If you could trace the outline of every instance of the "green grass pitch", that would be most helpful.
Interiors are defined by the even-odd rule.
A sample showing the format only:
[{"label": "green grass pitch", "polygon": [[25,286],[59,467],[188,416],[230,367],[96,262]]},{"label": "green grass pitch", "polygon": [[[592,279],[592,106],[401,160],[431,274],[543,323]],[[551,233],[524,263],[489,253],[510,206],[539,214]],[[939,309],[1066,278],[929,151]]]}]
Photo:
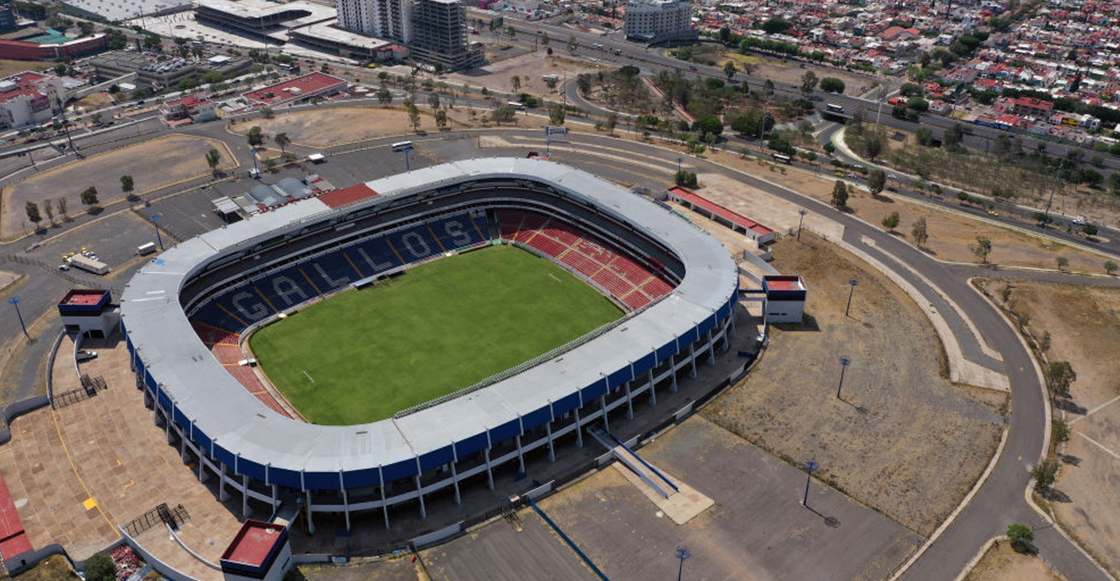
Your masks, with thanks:
[{"label": "green grass pitch", "polygon": [[449,394],[557,347],[622,316],[622,311],[598,291],[549,261],[512,246],[495,246],[419,266],[383,286],[348,291],[258,330],[251,338],[251,347],[263,371],[299,412],[314,424],[349,425],[382,420],[403,409]]}]

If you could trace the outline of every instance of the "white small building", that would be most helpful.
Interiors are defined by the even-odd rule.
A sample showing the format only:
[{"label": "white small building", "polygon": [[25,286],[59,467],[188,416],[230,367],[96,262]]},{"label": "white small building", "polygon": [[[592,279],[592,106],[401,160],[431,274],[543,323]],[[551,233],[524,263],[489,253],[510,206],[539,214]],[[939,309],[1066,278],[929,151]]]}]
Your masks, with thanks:
[{"label": "white small building", "polygon": [[293,564],[291,547],[288,538],[288,528],[284,525],[251,519],[247,519],[220,559],[221,570],[226,581],[281,581]]},{"label": "white small building", "polygon": [[111,294],[108,290],[74,289],[67,293],[57,306],[65,331],[72,335],[80,335],[87,338],[107,338],[120,324],[120,310],[111,304]]},{"label": "white small building", "polygon": [[60,108],[66,94],[61,79],[52,75],[30,72],[26,71],[0,80],[0,128],[17,129],[49,121]]},{"label": "white small building", "polygon": [[203,122],[217,119],[216,109],[214,103],[201,93],[194,95],[188,95],[178,99],[164,103],[161,107],[161,113],[166,121],[188,119],[197,122]]},{"label": "white small building", "polygon": [[767,324],[778,323],[802,323],[807,292],[807,288],[802,278],[797,275],[770,275],[763,277],[763,287],[766,297],[764,311],[764,319]]}]

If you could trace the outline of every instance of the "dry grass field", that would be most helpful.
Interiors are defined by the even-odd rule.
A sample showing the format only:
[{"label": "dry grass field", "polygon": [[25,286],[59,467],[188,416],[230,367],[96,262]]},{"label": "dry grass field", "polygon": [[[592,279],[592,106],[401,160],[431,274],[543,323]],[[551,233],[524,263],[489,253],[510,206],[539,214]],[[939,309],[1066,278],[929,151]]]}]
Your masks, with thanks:
[{"label": "dry grass field", "polygon": [[[1051,504],[1058,519],[1091,551],[1113,571],[1120,571],[1120,506],[1116,501],[1116,492],[1120,487],[1120,378],[1116,371],[1116,355],[1120,350],[1120,289],[1016,281],[1011,284],[1011,291],[1006,304],[1015,312],[1029,316],[1028,330],[1039,341],[1047,331],[1050,335],[1049,360],[1069,361],[1078,377],[1071,386],[1071,398],[1055,408],[1055,416],[1064,416],[1072,429],[1070,439],[1062,449],[1062,463]],[[991,294],[999,299],[1008,280],[989,280],[986,285]]]},{"label": "dry grass field", "polygon": [[[939,341],[929,321],[902,291],[879,273],[808,233],[800,244],[788,237],[774,245],[774,266],[781,272],[801,273],[810,289],[804,324],[772,326],[771,343],[761,362],[744,381],[730,390],[701,413],[712,421],[794,464],[813,458],[820,464],[820,477],[863,503],[872,506],[917,533],[928,536],[978,479],[998,442],[1006,396],[1001,393],[953,385],[943,376],[945,364]],[[851,277],[860,280],[849,318],[844,315]],[[842,356],[850,357],[841,400],[836,398]]]},{"label": "dry grass field", "polygon": [[1008,541],[1001,541],[997,544],[993,544],[973,569],[969,572],[964,581],[1063,581],[1062,577],[1055,572],[1038,556],[1019,553],[1013,550]]}]

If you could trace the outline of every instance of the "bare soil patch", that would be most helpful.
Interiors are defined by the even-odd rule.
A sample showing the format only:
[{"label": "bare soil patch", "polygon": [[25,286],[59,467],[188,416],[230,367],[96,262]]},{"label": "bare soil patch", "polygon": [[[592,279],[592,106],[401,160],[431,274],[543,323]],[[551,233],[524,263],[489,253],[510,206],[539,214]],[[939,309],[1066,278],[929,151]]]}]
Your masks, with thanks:
[{"label": "bare soil patch", "polygon": [[[1071,385],[1072,398],[1060,400],[1054,411],[1056,417],[1064,417],[1072,429],[1070,440],[1059,448],[1062,464],[1050,503],[1059,521],[1090,551],[1112,571],[1120,571],[1120,506],[1115,501],[1120,480],[1120,401],[1112,401],[1120,395],[1120,377],[1116,372],[1116,354],[1120,352],[1120,289],[1112,288],[1014,281],[1006,304],[1015,312],[1029,317],[1027,328],[1034,338],[1041,341],[1045,333],[1050,333],[1050,347],[1045,353],[1051,361],[1069,361],[1078,377]],[[1007,280],[991,280],[986,283],[989,292],[1000,301]]]},{"label": "bare soil patch", "polygon": [[965,581],[1004,581],[1008,580],[1023,581],[1063,581],[1062,577],[1052,570],[1040,557],[1016,552],[1007,541],[999,541],[993,544],[969,574],[965,577]]},{"label": "bare soil patch", "polygon": [[25,205],[29,200],[38,204],[45,224],[47,220],[44,205],[49,198],[57,209],[59,199],[66,198],[69,214],[77,214],[84,209],[79,200],[79,193],[91,186],[97,188],[99,200],[102,205],[124,197],[119,180],[122,175],[131,175],[134,179],[135,194],[142,194],[181,181],[207,175],[211,173],[204,157],[210,148],[217,148],[223,155],[221,169],[236,167],[223,145],[215,140],[178,134],[165,137],[114,150],[77,161],[38,174],[3,190],[3,212],[0,218],[0,234],[4,240],[11,240],[30,230],[31,226],[26,218]]},{"label": "bare soil patch", "polygon": [[[507,93],[515,92],[512,83],[512,76],[518,76],[520,80],[520,88],[516,92],[523,92],[542,97],[551,97],[557,95],[560,85],[555,89],[549,89],[542,76],[553,74],[559,75],[562,83],[564,78],[573,79],[581,73],[594,72],[605,68],[592,64],[558,56],[548,57],[544,48],[538,51],[488,65],[482,68],[466,72],[453,73],[446,76],[448,82],[461,85],[466,84],[472,87],[485,87],[491,90]],[[564,41],[554,39],[549,43],[555,50],[559,50]]]},{"label": "bare soil patch", "polygon": [[[873,198],[867,190],[857,189],[849,196],[848,205],[853,214],[873,224],[879,224],[883,218],[896,211],[900,216],[900,223],[895,232],[899,237],[909,239],[913,224],[921,217],[926,217],[929,239],[923,247],[938,259],[953,262],[979,262],[970,247],[979,235],[992,240],[992,251],[988,259],[990,263],[1011,266],[1057,269],[1057,257],[1065,257],[1069,262],[1067,269],[1074,272],[1104,273],[1104,257],[1030,235],[973,219],[964,215],[940,210],[896,196],[882,195]],[[753,174],[824,202],[830,202],[832,190],[837,179],[830,168],[822,167],[819,175],[812,175],[764,162],[745,160],[734,154],[719,152],[706,154],[719,163]]]},{"label": "bare soil patch", "polygon": [[[972,486],[988,462],[998,441],[1006,398],[1005,394],[953,385],[944,376],[945,364],[939,341],[928,320],[911,300],[884,276],[807,232],[799,244],[789,237],[774,245],[774,266],[781,272],[802,274],[810,291],[804,324],[771,326],[771,344],[755,371],[702,412],[705,417],[793,464],[814,458],[820,465],[820,478],[920,534],[929,535]],[[850,357],[841,400],[836,398],[842,356]],[[852,277],[859,281],[850,317],[844,315]]]}]

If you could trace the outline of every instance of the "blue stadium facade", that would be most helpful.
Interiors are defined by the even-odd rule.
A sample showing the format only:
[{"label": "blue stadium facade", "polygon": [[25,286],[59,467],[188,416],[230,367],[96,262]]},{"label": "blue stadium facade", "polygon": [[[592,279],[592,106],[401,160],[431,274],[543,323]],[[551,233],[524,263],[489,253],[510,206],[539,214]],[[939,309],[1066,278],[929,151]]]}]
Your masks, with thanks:
[{"label": "blue stadium facade", "polygon": [[[380,196],[335,209],[316,199],[304,200],[182,243],[146,265],[126,286],[121,306],[122,322],[137,379],[156,422],[196,465],[200,479],[218,477],[219,495],[240,494],[246,515],[251,502],[275,509],[286,495],[297,494],[307,501],[310,514],[343,513],[348,527],[354,511],[380,511],[388,528],[391,506],[410,505],[425,515],[425,496],[451,494],[458,503],[462,486],[491,485],[496,468],[513,465],[525,473],[527,457],[552,460],[572,446],[583,446],[583,427],[633,413],[636,399],[655,404],[658,392],[676,389],[679,375],[695,375],[696,366],[727,347],[733,324],[739,274],[728,252],[709,235],[662,207],[584,172],[553,163],[519,159],[485,159],[451,163],[367,183]],[[499,210],[528,210],[554,216],[611,241],[635,259],[658,266],[675,287],[670,294],[569,345],[457,394],[379,422],[355,426],[321,426],[295,420],[269,409],[245,389],[215,359],[192,329],[192,320],[238,334],[282,313],[376,277],[494,240],[497,226],[491,217]]]}]

